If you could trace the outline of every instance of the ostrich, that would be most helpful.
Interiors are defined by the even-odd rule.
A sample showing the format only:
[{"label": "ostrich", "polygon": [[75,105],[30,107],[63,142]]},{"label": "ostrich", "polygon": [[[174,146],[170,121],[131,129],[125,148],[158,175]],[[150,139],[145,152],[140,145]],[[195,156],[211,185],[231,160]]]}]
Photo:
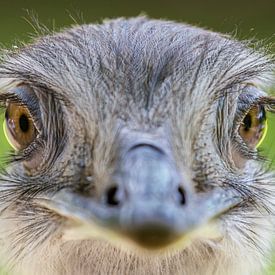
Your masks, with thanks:
[{"label": "ostrich", "polygon": [[274,176],[258,149],[267,131],[267,112],[274,110],[275,100],[264,92],[272,83],[274,64],[267,51],[253,47],[250,42],[240,42],[228,36],[184,24],[138,17],[139,18],[107,20],[100,24],[74,26],[59,33],[49,34],[36,39],[33,43],[9,52],[3,49],[0,70],[1,87],[0,100],[5,110],[4,132],[15,151],[9,156],[9,165],[0,173],[0,215],[1,261],[12,274],[204,274],[258,274],[264,270],[271,250],[274,203]]}]

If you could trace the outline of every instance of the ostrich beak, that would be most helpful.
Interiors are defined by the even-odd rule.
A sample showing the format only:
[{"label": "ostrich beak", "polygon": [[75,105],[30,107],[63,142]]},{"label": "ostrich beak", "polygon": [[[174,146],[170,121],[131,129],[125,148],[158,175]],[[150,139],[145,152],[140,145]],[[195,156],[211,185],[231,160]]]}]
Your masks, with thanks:
[{"label": "ostrich beak", "polygon": [[217,188],[207,193],[196,194],[190,188],[166,153],[154,146],[141,144],[132,148],[125,153],[113,176],[116,185],[109,188],[105,193],[101,201],[95,200],[67,190],[60,191],[51,198],[39,199],[39,203],[56,213],[67,218],[79,227],[84,228],[85,233],[83,238],[100,237],[110,240],[110,234],[115,240],[126,239],[132,243],[147,249],[161,249],[187,239],[191,233],[208,224],[240,202],[240,197],[232,191],[221,188]]}]

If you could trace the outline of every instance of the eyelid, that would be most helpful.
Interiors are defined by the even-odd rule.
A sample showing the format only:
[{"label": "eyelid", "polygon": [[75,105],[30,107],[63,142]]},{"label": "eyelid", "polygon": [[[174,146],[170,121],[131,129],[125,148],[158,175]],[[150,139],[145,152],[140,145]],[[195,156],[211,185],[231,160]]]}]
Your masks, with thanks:
[{"label": "eyelid", "polygon": [[15,94],[24,106],[27,107],[31,114],[35,116],[38,108],[39,107],[38,103],[38,99],[34,92],[31,88],[27,86],[20,85],[11,90],[11,92]]},{"label": "eyelid", "polygon": [[266,120],[265,123],[265,129],[263,133],[263,135],[257,144],[256,149],[259,147],[260,147],[260,146],[265,139],[266,136],[268,131],[268,120]]},{"label": "eyelid", "polygon": [[20,85],[11,89],[12,90],[2,93],[0,93],[0,102],[2,102],[2,106],[5,110],[6,109],[7,104],[12,103],[20,105],[18,106],[23,106],[27,108],[30,114],[30,117],[33,121],[39,133],[42,127],[41,122],[41,112],[38,99],[34,92],[27,86]]},{"label": "eyelid", "polygon": [[268,97],[268,95],[266,93],[255,86],[253,85],[247,85],[242,89],[241,93],[238,97],[238,109],[243,110],[248,110],[253,107],[253,104],[255,106],[261,103],[263,103],[262,102],[264,98]]},{"label": "eyelid", "polygon": [[252,108],[257,106],[262,105],[265,107],[266,105],[265,97],[259,97],[255,98],[254,96],[253,100],[251,99],[249,103],[247,100],[243,100],[238,102],[238,106],[236,116],[236,124],[239,125],[243,122],[242,121]]},{"label": "eyelid", "polygon": [[239,112],[243,113],[245,115],[248,113],[251,108],[261,105],[265,107],[265,110],[270,112],[275,113],[275,97],[274,97],[266,95],[264,96],[258,97],[256,98],[252,101],[248,103],[247,102],[243,102],[243,105],[240,107],[238,107]]}]

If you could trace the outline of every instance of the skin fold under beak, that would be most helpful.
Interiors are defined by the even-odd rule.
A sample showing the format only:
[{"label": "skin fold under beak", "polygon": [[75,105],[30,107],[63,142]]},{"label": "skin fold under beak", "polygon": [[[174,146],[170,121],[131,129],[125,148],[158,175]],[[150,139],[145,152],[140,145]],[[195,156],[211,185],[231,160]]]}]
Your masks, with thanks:
[{"label": "skin fold under beak", "polygon": [[155,146],[144,144],[134,146],[124,154],[113,176],[116,185],[107,190],[100,202],[86,196],[65,189],[57,193],[52,197],[37,199],[37,203],[66,218],[82,229],[83,238],[103,237],[109,241],[115,240],[126,239],[132,243],[147,249],[161,249],[187,239],[191,233],[208,224],[216,218],[241,202],[239,195],[229,189],[217,188],[207,193],[195,194],[183,179],[178,170],[166,153]]}]

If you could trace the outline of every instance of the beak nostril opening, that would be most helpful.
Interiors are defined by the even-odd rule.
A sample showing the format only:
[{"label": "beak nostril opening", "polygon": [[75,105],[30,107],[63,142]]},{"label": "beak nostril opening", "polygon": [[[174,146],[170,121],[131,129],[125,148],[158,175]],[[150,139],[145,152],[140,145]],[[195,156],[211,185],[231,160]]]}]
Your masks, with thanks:
[{"label": "beak nostril opening", "polygon": [[113,186],[109,188],[106,193],[106,201],[108,205],[112,206],[116,206],[120,205],[120,200],[118,196],[118,188],[117,186]]},{"label": "beak nostril opening", "polygon": [[186,203],[186,195],[184,190],[180,185],[178,188],[179,201],[181,205],[185,205]]}]

